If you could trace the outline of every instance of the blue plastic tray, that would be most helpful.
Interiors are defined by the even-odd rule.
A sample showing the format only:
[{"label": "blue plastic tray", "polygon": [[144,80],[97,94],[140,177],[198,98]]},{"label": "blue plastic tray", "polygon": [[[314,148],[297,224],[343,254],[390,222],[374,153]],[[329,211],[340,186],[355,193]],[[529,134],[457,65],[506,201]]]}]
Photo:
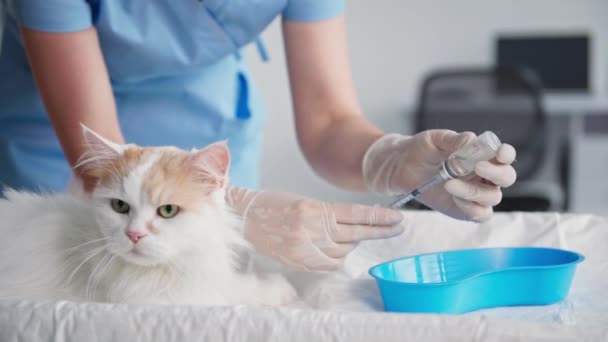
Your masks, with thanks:
[{"label": "blue plastic tray", "polygon": [[567,296],[577,264],[584,260],[584,256],[574,252],[551,248],[517,247],[513,248],[492,248],[459,250],[417,255],[394,260],[372,267],[368,273],[376,279],[386,312],[463,313],[480,309],[501,306],[530,305],[541,305],[554,303],[562,300]]}]

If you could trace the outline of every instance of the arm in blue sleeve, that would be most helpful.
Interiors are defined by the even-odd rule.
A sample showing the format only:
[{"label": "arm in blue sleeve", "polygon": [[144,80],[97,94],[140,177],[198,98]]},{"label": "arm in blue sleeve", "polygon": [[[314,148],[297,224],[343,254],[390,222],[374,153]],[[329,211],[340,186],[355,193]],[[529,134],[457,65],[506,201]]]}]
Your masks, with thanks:
[{"label": "arm in blue sleeve", "polygon": [[285,19],[293,21],[319,21],[329,19],[341,15],[344,11],[346,0],[288,0],[288,3],[283,13]]},{"label": "arm in blue sleeve", "polygon": [[88,1],[84,0],[11,0],[12,9],[19,24],[30,29],[47,32],[69,32],[82,30],[92,26],[92,17],[91,6]]}]

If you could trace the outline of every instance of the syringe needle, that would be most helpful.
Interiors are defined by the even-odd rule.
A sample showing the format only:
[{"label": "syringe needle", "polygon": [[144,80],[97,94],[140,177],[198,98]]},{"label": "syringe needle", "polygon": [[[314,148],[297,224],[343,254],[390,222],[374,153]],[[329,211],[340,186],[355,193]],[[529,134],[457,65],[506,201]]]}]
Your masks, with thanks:
[{"label": "syringe needle", "polygon": [[449,178],[448,174],[444,172],[441,172],[432,178],[416,189],[409,193],[405,194],[401,196],[396,200],[390,204],[390,208],[399,209],[405,204],[414,199],[439,183],[443,182]]},{"label": "syringe needle", "polygon": [[399,209],[404,205],[414,199],[421,194],[420,193],[417,189],[408,194],[406,194],[400,197],[396,200],[390,204],[390,207],[394,209]]}]

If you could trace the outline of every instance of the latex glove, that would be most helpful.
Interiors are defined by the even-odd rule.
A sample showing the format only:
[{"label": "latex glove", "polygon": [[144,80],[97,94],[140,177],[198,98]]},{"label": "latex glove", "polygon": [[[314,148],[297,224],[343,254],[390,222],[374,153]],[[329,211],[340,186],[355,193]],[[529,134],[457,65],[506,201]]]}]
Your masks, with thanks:
[{"label": "latex glove", "polygon": [[388,238],[402,233],[403,227],[399,224],[403,219],[399,211],[384,208],[340,203],[326,203],[294,194],[279,192],[259,192],[232,187],[227,190],[227,203],[244,218],[244,236],[255,248],[260,253],[278,260],[292,268],[300,270],[333,270],[340,267],[345,256],[356,247],[357,242],[368,239]]},{"label": "latex glove", "polygon": [[[460,147],[475,138],[475,134],[471,132],[458,133],[448,130],[428,130],[412,136],[404,136],[397,134],[389,134],[382,137],[369,147],[363,160],[363,177],[369,189],[377,193],[394,194],[410,192],[421,184],[437,174],[441,163]],[[511,164],[515,159],[515,149],[510,145],[504,144],[499,147],[496,158],[491,161],[478,162],[473,173],[465,177],[449,180],[443,185],[439,185],[420,196],[417,200],[440,212],[456,218],[480,221],[488,219],[493,213],[492,207],[498,204],[502,199],[501,187],[507,187],[515,183],[516,173]]]}]

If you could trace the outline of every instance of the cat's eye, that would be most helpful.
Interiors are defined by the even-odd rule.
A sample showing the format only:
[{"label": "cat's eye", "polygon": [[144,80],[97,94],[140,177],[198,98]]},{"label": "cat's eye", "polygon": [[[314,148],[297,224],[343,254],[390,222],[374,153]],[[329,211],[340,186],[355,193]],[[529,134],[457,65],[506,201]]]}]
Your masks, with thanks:
[{"label": "cat's eye", "polygon": [[113,210],[118,213],[122,214],[126,214],[129,212],[130,208],[129,204],[119,199],[111,199],[110,203]]},{"label": "cat's eye", "polygon": [[164,218],[171,218],[176,216],[179,212],[179,207],[175,205],[169,204],[165,205],[163,205],[159,207],[158,207],[157,211],[158,215]]}]

